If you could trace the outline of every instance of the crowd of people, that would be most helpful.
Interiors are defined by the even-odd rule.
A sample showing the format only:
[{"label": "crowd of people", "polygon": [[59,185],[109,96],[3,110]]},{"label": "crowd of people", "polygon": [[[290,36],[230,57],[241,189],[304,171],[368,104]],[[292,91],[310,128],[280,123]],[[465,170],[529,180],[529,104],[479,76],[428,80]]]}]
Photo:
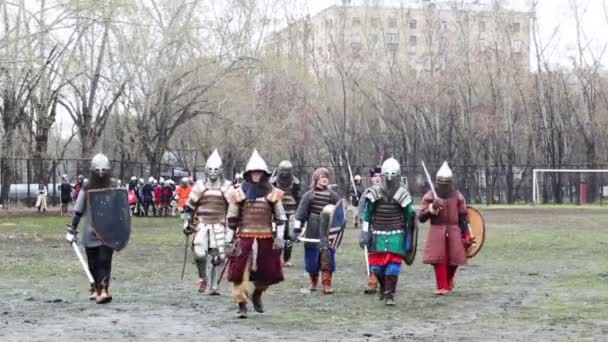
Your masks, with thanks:
[{"label": "crowd of people", "polygon": [[[302,242],[304,253],[304,267],[309,276],[309,291],[333,294],[334,273],[337,269],[336,253],[339,243],[331,232],[336,223],[334,214],[345,210],[344,198],[330,187],[330,171],[323,167],[315,169],[308,189],[302,193],[299,181],[294,175],[291,162],[283,160],[272,174],[264,160],[255,149],[240,180],[230,181],[223,178],[221,159],[216,149],[206,162],[204,180],[193,183],[191,179],[183,178],[177,188],[171,180],[149,178],[147,182],[133,177],[123,192],[128,192],[129,204],[125,199],[115,198],[116,206],[88,207],[83,192],[79,193],[67,239],[74,244],[81,216],[94,215],[115,221],[92,224],[87,219],[82,241],[89,260],[89,269],[94,278],[90,297],[102,304],[112,299],[108,292],[112,251],[125,247],[130,234],[127,205],[131,207],[131,215],[175,215],[174,207],[182,213],[187,244],[192,249],[199,279],[198,292],[219,296],[222,276],[226,270],[227,280],[233,283],[232,297],[237,306],[237,317],[247,318],[249,301],[255,312],[263,313],[262,295],[272,286],[284,280],[283,268],[290,265],[291,250],[294,243]],[[404,263],[410,266],[416,253],[417,222],[431,221],[422,261],[434,267],[437,295],[444,295],[454,290],[454,280],[457,268],[466,263],[466,250],[473,244],[464,197],[453,187],[451,170],[445,162],[437,173],[432,190],[425,194],[418,213],[414,209],[414,204],[401,175],[401,165],[393,158],[389,158],[370,173],[371,186],[364,188],[360,177],[352,178],[351,202],[358,205],[359,245],[364,250],[368,276],[366,294],[378,293],[383,303],[388,306],[394,306],[398,279]],[[109,186],[110,165],[105,156],[99,155],[92,160],[92,184],[84,186],[84,192],[106,192],[109,196],[120,183]],[[119,247],[108,245],[102,237],[109,232]],[[345,224],[344,218],[338,225],[343,232]]]}]

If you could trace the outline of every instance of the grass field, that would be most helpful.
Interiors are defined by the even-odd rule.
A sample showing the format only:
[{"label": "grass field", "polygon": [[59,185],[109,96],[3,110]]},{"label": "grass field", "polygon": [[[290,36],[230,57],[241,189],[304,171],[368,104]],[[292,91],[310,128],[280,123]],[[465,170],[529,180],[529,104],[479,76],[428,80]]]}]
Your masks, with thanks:
[{"label": "grass field", "polygon": [[[357,341],[604,341],[608,332],[608,209],[596,209],[523,207],[506,209],[482,208],[488,227],[488,239],[481,253],[459,272],[456,279],[456,292],[444,297],[434,297],[434,278],[431,266],[421,264],[421,252],[412,267],[405,267],[399,282],[396,307],[385,307],[373,296],[365,296],[362,291],[366,283],[363,255],[356,242],[357,231],[351,228],[337,257],[338,271],[335,277],[335,295],[306,294],[307,276],[303,271],[302,246],[295,249],[295,267],[286,270],[286,281],[270,289],[265,298],[266,314],[250,314],[248,321],[237,320],[229,294],[230,286],[223,284],[223,297],[210,297],[196,293],[195,267],[189,262],[185,279],[179,281],[184,239],[176,219],[135,219],[130,246],[115,257],[112,288],[115,301],[105,307],[88,302],[87,282],[71,249],[63,240],[66,218],[0,218],[0,341],[146,340],[151,341],[249,341],[261,338],[265,340],[332,341],[344,340]],[[423,245],[426,232],[425,226],[418,244]]]}]

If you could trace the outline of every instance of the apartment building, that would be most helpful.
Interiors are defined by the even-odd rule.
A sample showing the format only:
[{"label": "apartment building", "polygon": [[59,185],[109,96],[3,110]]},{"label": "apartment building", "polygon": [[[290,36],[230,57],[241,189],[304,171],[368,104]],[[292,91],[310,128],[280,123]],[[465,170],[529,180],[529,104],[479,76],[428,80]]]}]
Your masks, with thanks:
[{"label": "apartment building", "polygon": [[337,63],[353,68],[390,68],[398,66],[401,70],[410,70],[417,73],[441,71],[451,63],[467,62],[474,64],[494,59],[502,63],[511,63],[522,70],[529,71],[530,31],[530,13],[497,8],[478,1],[388,0],[360,0],[356,1],[344,1],[340,4],[329,7],[316,14],[292,23],[282,30],[272,33],[266,40],[266,52],[278,57],[299,58],[312,70],[331,70]]}]

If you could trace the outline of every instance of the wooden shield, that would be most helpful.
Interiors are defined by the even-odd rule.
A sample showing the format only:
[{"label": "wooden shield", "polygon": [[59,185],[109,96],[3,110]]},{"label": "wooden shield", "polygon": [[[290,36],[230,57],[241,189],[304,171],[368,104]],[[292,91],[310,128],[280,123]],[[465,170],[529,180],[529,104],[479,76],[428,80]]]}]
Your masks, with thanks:
[{"label": "wooden shield", "polygon": [[410,233],[408,231],[409,236],[405,237],[410,241],[406,241],[406,245],[412,244],[408,251],[404,256],[404,261],[408,266],[413,264],[416,255],[417,249],[418,227],[417,218],[415,214],[413,221],[413,228]]},{"label": "wooden shield", "polygon": [[469,223],[469,227],[471,234],[474,239],[474,244],[469,247],[467,251],[467,257],[472,258],[478,254],[482,247],[485,241],[486,235],[486,231],[485,222],[483,217],[481,213],[473,207],[469,206],[467,208],[467,212]]}]

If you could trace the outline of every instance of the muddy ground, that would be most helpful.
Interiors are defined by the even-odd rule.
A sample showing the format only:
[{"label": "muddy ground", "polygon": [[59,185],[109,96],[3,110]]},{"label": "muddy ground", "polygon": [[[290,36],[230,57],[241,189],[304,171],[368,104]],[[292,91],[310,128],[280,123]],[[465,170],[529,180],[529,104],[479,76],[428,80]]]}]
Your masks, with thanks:
[{"label": "muddy ground", "polygon": [[[488,227],[488,239],[481,253],[457,274],[456,292],[444,297],[434,297],[434,276],[430,266],[421,264],[419,255],[413,267],[405,268],[399,282],[396,307],[385,307],[373,296],[364,295],[362,291],[366,283],[363,256],[356,242],[356,230],[350,229],[337,259],[338,271],[335,277],[335,295],[306,294],[307,277],[303,270],[302,247],[295,249],[295,267],[286,270],[286,281],[270,289],[265,298],[266,314],[251,313],[248,320],[237,320],[230,300],[228,284],[223,284],[223,297],[211,297],[196,293],[195,266],[189,263],[186,278],[179,281],[184,241],[177,219],[135,219],[130,246],[115,257],[112,288],[115,301],[107,305],[97,305],[87,300],[87,282],[72,251],[63,240],[65,219],[49,217],[0,217],[0,341],[71,341],[94,340],[131,341],[251,341],[256,339],[306,341],[497,341],[604,341],[608,332],[608,210],[544,209],[506,210],[484,210]],[[424,243],[425,228],[419,242]]]}]

